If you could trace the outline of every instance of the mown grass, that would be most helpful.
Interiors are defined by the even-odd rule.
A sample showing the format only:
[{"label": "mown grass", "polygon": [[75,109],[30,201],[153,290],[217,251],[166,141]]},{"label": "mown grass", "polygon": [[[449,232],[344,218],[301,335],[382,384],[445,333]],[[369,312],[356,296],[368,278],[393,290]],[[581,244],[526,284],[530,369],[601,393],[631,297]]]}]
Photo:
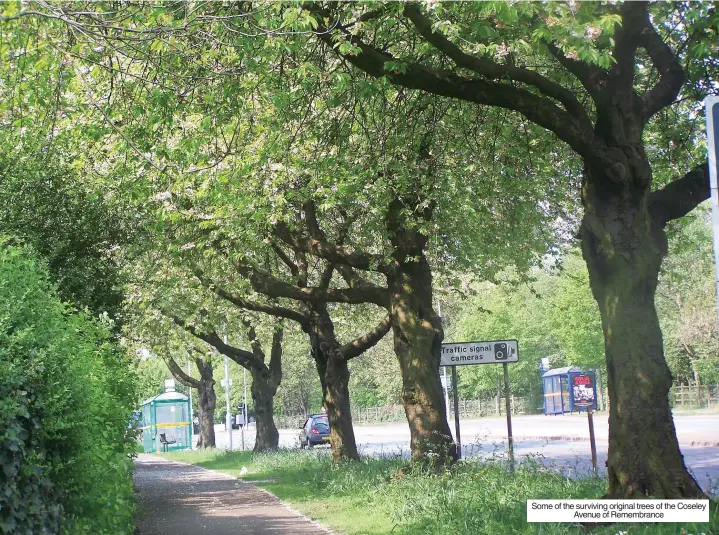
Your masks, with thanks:
[{"label": "mown grass", "polygon": [[[255,454],[248,452],[198,451],[163,454],[165,458],[186,462],[231,474],[256,483],[311,518],[339,532],[349,535],[468,535],[491,534],[573,535],[585,534],[608,535],[719,535],[719,504],[712,502],[711,522],[707,524],[614,524],[610,526],[587,528],[574,524],[527,524],[526,519],[526,499],[568,499],[599,498],[605,490],[606,482],[600,478],[573,480],[545,470],[537,463],[526,463],[512,475],[499,462],[461,462],[452,473],[437,475],[416,471],[398,478],[398,470],[407,463],[401,459],[364,459],[360,462],[333,465],[327,452],[288,450],[270,454]],[[240,475],[243,466],[248,473]]]}]

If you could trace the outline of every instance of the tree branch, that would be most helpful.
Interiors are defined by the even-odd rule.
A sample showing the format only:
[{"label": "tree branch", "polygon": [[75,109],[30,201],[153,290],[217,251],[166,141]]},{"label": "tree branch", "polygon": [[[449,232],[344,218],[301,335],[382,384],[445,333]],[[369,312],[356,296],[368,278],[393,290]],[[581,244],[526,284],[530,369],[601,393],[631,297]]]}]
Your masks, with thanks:
[{"label": "tree branch", "polygon": [[659,72],[660,78],[656,85],[643,96],[646,108],[646,120],[656,113],[674,102],[681,89],[684,79],[684,70],[672,50],[663,40],[651,23],[648,22],[641,36],[641,43],[646,50],[655,66]]},{"label": "tree branch", "polygon": [[431,20],[421,13],[419,6],[415,3],[406,3],[403,13],[413,24],[419,33],[425,40],[452,60],[459,67],[470,70],[488,79],[507,79],[531,85],[537,89],[543,94],[562,103],[567,111],[587,127],[591,128],[591,123],[586,115],[586,111],[576,98],[571,91],[536,72],[524,68],[508,65],[501,65],[495,62],[467,54],[445,36],[437,31],[433,31]]},{"label": "tree branch", "polygon": [[545,43],[551,55],[569,72],[577,78],[595,102],[599,101],[600,85],[602,80],[606,78],[607,74],[603,69],[580,60],[574,60],[567,57],[555,44],[551,43]]},{"label": "tree branch", "polygon": [[[328,263],[321,276],[318,288],[323,289],[328,289],[332,280],[333,274],[335,270],[335,266]],[[351,270],[352,269],[345,266],[344,267]]]},{"label": "tree branch", "polygon": [[615,33],[615,43],[613,54],[615,62],[610,71],[611,77],[619,84],[621,89],[629,89],[633,88],[636,51],[640,43],[640,34],[649,23],[648,8],[648,3],[644,1],[623,2],[620,8],[620,14],[622,18],[622,23]]},{"label": "tree branch", "polygon": [[190,334],[203,341],[213,347],[222,354],[227,356],[241,366],[250,370],[255,371],[265,376],[269,376],[269,371],[266,365],[251,352],[235,347],[225,343],[216,332],[205,333],[177,316],[166,310],[161,310],[162,314],[171,320],[178,326]]},{"label": "tree branch", "polygon": [[326,260],[334,264],[344,264],[351,267],[367,271],[377,271],[385,274],[389,271],[389,267],[385,262],[384,257],[354,250],[351,246],[339,245],[319,240],[304,237],[295,232],[291,231],[285,223],[278,223],[272,233],[296,251],[301,251]]},{"label": "tree branch", "polygon": [[708,161],[694,168],[681,178],[673,181],[661,189],[651,193],[649,199],[649,207],[653,217],[663,226],[670,221],[684,216],[710,196],[709,171]]},{"label": "tree branch", "polygon": [[284,330],[282,322],[277,322],[273,331],[273,338],[269,366],[270,373],[278,386],[281,382],[282,376],[282,345]]},{"label": "tree branch", "polygon": [[189,387],[198,389],[202,386],[201,381],[197,380],[186,374],[176,362],[172,356],[166,353],[163,358],[171,373],[177,380]]},{"label": "tree branch", "polygon": [[348,360],[358,356],[369,349],[375,346],[387,333],[391,327],[391,318],[388,316],[378,324],[375,329],[356,339],[342,346],[339,351],[341,358]]},{"label": "tree branch", "polygon": [[278,244],[273,241],[269,244],[273,250],[282,261],[290,270],[291,274],[296,277],[299,275],[299,268],[279,246]]},{"label": "tree branch", "polygon": [[334,289],[314,287],[302,287],[294,286],[278,279],[263,270],[245,265],[239,262],[232,262],[239,273],[247,278],[255,291],[272,298],[286,298],[303,302],[315,302],[319,303],[334,302],[339,302],[351,304],[372,303],[384,308],[389,308],[389,294],[387,289],[382,287],[370,288],[352,288]]},{"label": "tree branch", "polygon": [[241,321],[247,329],[247,333],[246,335],[252,349],[252,352],[258,360],[261,360],[264,364],[265,360],[265,354],[261,347],[261,343],[257,335],[254,327],[251,321],[247,318],[242,318]]},{"label": "tree branch", "polygon": [[[558,106],[551,100],[510,84],[463,76],[449,70],[430,67],[411,62],[402,61],[403,69],[386,68],[386,63],[398,59],[363,42],[360,38],[345,31],[345,37],[362,52],[358,54],[342,54],[334,48],[335,42],[333,36],[335,31],[324,25],[324,18],[332,18],[328,12],[315,6],[309,9],[317,15],[318,26],[315,36],[357,68],[376,78],[386,77],[394,84],[409,88],[422,90],[432,94],[454,98],[480,104],[495,106],[519,112],[531,121],[553,132],[581,155],[591,156],[594,137],[593,127]],[[338,23],[329,26],[344,31],[342,25]],[[352,266],[361,269],[368,269],[360,266]]]},{"label": "tree branch", "polygon": [[231,292],[227,291],[220,287],[200,270],[196,269],[194,273],[196,277],[204,287],[211,291],[223,299],[242,309],[258,312],[274,316],[286,318],[296,322],[304,328],[308,326],[309,318],[305,315],[298,311],[284,307],[266,304],[246,299]]}]

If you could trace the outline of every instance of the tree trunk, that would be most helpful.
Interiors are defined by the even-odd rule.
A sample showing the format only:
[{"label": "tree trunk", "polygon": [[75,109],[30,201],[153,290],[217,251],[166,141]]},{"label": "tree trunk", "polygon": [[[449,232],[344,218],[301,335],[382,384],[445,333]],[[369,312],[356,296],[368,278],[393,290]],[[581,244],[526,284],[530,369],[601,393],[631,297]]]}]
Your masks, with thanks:
[{"label": "tree trunk", "polygon": [[198,402],[199,439],[197,445],[197,449],[210,448],[216,448],[214,425],[214,415],[216,404],[216,398],[213,386],[214,382],[208,384],[203,380],[197,390],[198,394],[197,404]]},{"label": "tree trunk", "polygon": [[257,372],[251,371],[252,377],[251,394],[254,406],[256,417],[256,439],[253,451],[258,452],[277,450],[279,442],[279,434],[274,421],[273,413],[274,397],[277,390],[277,386]]},{"label": "tree trunk", "polygon": [[328,315],[322,320],[325,314],[320,314],[313,323],[313,332],[310,336],[312,344],[312,355],[315,361],[323,392],[323,405],[326,410],[330,427],[330,442],[332,450],[333,462],[339,462],[345,460],[358,460],[359,456],[354,435],[352,416],[350,409],[349,386],[349,371],[347,361],[333,356],[339,350],[339,345],[334,338],[333,326],[326,323],[330,321]]},{"label": "tree trunk", "polygon": [[399,362],[402,378],[402,401],[410,428],[412,461],[425,463],[435,460],[442,464],[451,463],[457,460],[456,448],[446,417],[446,407],[439,374],[440,355],[443,332],[441,321],[432,308],[432,280],[430,268],[423,253],[417,260],[408,260],[400,264],[388,278],[391,300],[391,312],[394,340],[394,349]]},{"label": "tree trunk", "polygon": [[[648,205],[648,194],[650,179],[633,177],[624,183],[596,179],[601,170],[587,170],[583,192],[585,213],[580,231],[583,255],[588,267],[592,292],[599,306],[605,340],[609,410],[608,498],[636,498],[650,495],[663,498],[698,497],[704,495],[693,478],[687,471],[679,447],[668,399],[672,378],[664,357],[662,336],[654,302],[660,267],[667,250],[667,242],[663,228],[651,216]],[[648,165],[634,165],[633,171],[647,171]]]},{"label": "tree trunk", "polygon": [[350,374],[346,360],[332,357],[328,360],[326,370],[326,388],[324,392],[324,402],[330,426],[330,440],[332,448],[333,461],[338,462],[342,460],[355,460],[359,459],[353,428],[353,422],[350,408],[349,387]]}]

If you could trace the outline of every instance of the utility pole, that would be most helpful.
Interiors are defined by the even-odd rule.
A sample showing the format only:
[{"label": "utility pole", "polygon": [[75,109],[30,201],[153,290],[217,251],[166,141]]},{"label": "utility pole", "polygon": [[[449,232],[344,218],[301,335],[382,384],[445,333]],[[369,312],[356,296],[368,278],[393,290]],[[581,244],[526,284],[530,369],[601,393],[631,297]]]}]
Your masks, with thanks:
[{"label": "utility pole", "polygon": [[[193,417],[193,413],[192,386],[188,387],[189,393],[189,405],[190,411],[189,409],[190,432],[190,444],[192,450],[194,447],[194,442],[192,438],[194,429]],[[187,369],[188,375],[191,379],[191,370],[190,361],[188,358],[187,365]]]},{"label": "utility pole", "polygon": [[244,428],[246,427],[248,420],[247,394],[246,373],[246,368],[243,368],[243,405],[244,403],[243,417],[244,421],[241,427],[241,432],[242,448],[243,452],[245,448],[244,432]]},{"label": "utility pole", "polygon": [[[230,401],[230,389],[229,366],[228,356],[224,355],[224,367],[225,377],[224,382],[226,397],[226,426],[228,434],[228,442],[230,452],[233,448],[232,439],[232,421]],[[227,344],[227,328],[225,324],[225,331],[223,339],[224,343]]]}]

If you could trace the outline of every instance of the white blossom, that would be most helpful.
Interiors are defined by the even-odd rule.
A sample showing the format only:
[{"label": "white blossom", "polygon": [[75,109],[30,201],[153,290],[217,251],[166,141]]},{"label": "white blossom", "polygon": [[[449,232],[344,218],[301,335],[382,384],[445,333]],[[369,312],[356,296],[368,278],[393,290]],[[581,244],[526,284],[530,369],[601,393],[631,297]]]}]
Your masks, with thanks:
[{"label": "white blossom", "polygon": [[510,54],[510,50],[506,43],[503,43],[498,46],[496,51],[496,55],[502,57],[508,56]]},{"label": "white blossom", "polygon": [[586,29],[586,36],[590,39],[594,40],[598,38],[602,33],[602,31],[600,28],[593,25],[589,25]]}]

